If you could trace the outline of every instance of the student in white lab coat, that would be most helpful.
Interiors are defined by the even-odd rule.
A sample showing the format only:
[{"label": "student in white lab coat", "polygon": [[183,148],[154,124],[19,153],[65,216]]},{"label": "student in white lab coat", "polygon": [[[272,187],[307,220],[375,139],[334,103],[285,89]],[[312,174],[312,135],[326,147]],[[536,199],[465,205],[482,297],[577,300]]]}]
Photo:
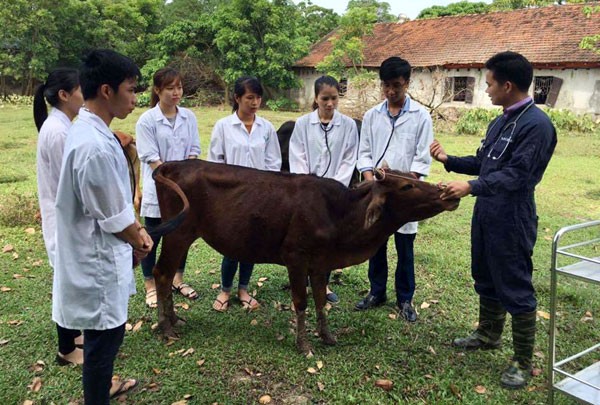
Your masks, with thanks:
[{"label": "student in white lab coat", "polygon": [[[64,147],[67,132],[83,103],[83,97],[79,81],[79,73],[76,69],[68,68],[59,68],[50,73],[45,83],[41,84],[35,92],[33,110],[35,123],[39,133],[37,148],[37,172],[38,194],[42,223],[42,231],[50,265],[54,268],[55,257],[56,235],[55,202]],[[64,328],[57,324],[58,344],[57,363],[63,365],[83,363],[83,336],[81,330]],[[46,102],[52,107],[49,115]]]},{"label": "student in white lab coat", "polygon": [[[261,105],[263,90],[259,80],[253,77],[246,76],[240,78],[235,82],[234,91],[233,114],[220,120],[216,123],[212,133],[208,157],[209,161],[255,168],[261,170],[280,171],[281,165],[281,153],[276,131],[272,124],[256,114]],[[252,274],[254,263],[240,263],[228,257],[223,257],[221,268],[221,291],[213,304],[213,309],[224,313],[228,308],[234,278],[239,266],[239,272],[238,297],[243,306],[250,310],[258,309],[259,302],[248,293],[248,285]]]},{"label": "student in white lab coat", "polygon": [[[315,95],[313,106],[314,111],[299,118],[295,125],[289,144],[290,173],[314,174],[320,177],[333,178],[348,187],[357,161],[358,141],[358,133],[356,125],[353,119],[337,111],[340,90],[338,81],[330,76],[322,76],[316,80],[314,85]],[[337,296],[327,285],[327,300],[332,303],[340,302]]]}]

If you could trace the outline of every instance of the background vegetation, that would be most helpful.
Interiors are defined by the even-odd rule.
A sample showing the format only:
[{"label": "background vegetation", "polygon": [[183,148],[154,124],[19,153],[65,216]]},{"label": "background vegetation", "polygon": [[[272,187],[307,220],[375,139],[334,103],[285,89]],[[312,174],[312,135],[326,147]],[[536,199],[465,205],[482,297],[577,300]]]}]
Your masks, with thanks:
[{"label": "background vegetation", "polygon": [[[333,285],[342,302],[329,310],[331,325],[340,342],[334,347],[325,347],[314,338],[315,356],[308,358],[295,353],[293,319],[285,269],[271,265],[257,265],[250,286],[263,306],[258,312],[246,313],[234,304],[225,315],[211,310],[219,279],[220,256],[199,239],[191,248],[186,279],[199,291],[200,299],[193,303],[176,296],[179,314],[188,319],[181,340],[167,346],[151,328],[156,321],[156,312],[145,309],[143,293],[131,297],[128,332],[115,368],[120,376],[140,378],[141,387],[122,402],[138,404],[243,404],[256,403],[265,395],[271,396],[273,404],[361,404],[392,403],[545,404],[546,400],[550,252],[552,235],[563,226],[600,218],[600,134],[559,131],[559,144],[542,183],[537,188],[539,235],[534,255],[535,279],[539,303],[538,329],[534,363],[538,374],[526,390],[515,392],[503,390],[497,380],[511,353],[510,325],[505,332],[503,349],[495,352],[463,353],[450,347],[450,340],[472,329],[477,316],[477,304],[469,269],[469,230],[473,198],[464,198],[459,209],[422,222],[416,242],[417,287],[415,302],[421,318],[412,326],[398,319],[392,304],[365,313],[353,311],[353,306],[368,289],[366,264],[346,268]],[[55,328],[50,319],[52,273],[47,263],[37,212],[35,161],[36,136],[30,107],[5,106],[0,108],[0,161],[0,249],[0,385],[0,397],[7,403],[63,404],[82,399],[80,368],[58,367],[53,361],[56,349]],[[600,299],[596,286],[561,279],[559,291],[559,355],[565,357],[597,342]],[[468,154],[477,149],[484,127],[476,135],[458,135],[437,131],[436,136],[452,154]],[[214,121],[230,113],[227,108],[196,108],[204,155]],[[113,128],[132,133],[142,108],[123,121],[115,121]],[[429,181],[434,182],[462,177],[446,173],[439,164],[433,164]],[[266,112],[261,114],[278,126],[284,121],[297,118],[299,114]],[[374,385],[379,378],[394,382],[389,392]],[[138,291],[143,291],[141,271],[135,269]],[[309,325],[315,326],[314,311],[309,316]],[[571,403],[563,397],[556,396],[559,404]],[[590,355],[592,361],[600,360],[598,352]],[[387,295],[393,297],[391,278]],[[598,256],[598,246],[590,253]],[[391,263],[396,260],[390,249]]]}]

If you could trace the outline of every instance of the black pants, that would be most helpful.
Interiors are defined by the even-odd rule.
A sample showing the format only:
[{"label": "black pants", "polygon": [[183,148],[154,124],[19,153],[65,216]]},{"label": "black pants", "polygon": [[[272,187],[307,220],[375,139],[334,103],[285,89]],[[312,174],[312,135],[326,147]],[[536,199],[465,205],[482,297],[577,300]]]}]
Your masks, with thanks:
[{"label": "black pants", "polygon": [[83,376],[84,400],[86,405],[108,405],[110,400],[110,395],[111,381],[113,373],[114,360],[123,341],[125,329],[125,324],[113,329],[103,330],[84,330],[84,353]]},{"label": "black pants", "polygon": [[66,329],[57,324],[56,325],[57,329],[58,341],[58,350],[61,355],[66,355],[74,351],[76,347],[74,340],[81,335],[81,331],[79,330]]}]

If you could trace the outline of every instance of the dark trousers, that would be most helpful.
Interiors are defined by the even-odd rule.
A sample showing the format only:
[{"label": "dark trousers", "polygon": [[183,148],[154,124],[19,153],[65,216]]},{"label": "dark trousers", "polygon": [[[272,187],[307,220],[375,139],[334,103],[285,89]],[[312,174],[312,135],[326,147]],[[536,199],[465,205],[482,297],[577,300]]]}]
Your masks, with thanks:
[{"label": "dark trousers", "polygon": [[84,400],[86,405],[109,405],[111,382],[113,372],[114,360],[123,341],[125,329],[125,324],[113,329],[103,330],[84,330],[84,353],[83,376]]},{"label": "dark trousers", "polygon": [[[143,273],[145,279],[149,279],[153,278],[153,269],[156,263],[156,254],[157,250],[161,237],[152,237],[154,245],[151,251],[145,258],[141,260],[141,265]],[[162,222],[161,218],[148,217],[144,217],[144,225],[147,231],[149,232],[159,226]],[[187,251],[183,258],[177,271],[183,273],[185,268],[187,257]]]},{"label": "dark trousers", "polygon": [[233,281],[239,265],[239,288],[244,289],[248,287],[253,270],[254,264],[252,263],[241,263],[225,256],[223,256],[221,267],[221,286],[223,291],[231,291],[233,285]]},{"label": "dark trousers", "polygon": [[[396,232],[394,238],[398,259],[395,274],[395,286],[397,302],[412,301],[415,289],[414,258],[414,241],[417,234],[403,234]],[[387,247],[387,240],[369,261],[368,275],[370,283],[370,291],[371,295],[381,298],[386,296],[386,289],[388,274]]]},{"label": "dark trousers", "polygon": [[60,354],[65,355],[70,353],[74,351],[76,347],[74,340],[82,334],[80,330],[76,330],[68,329],[64,328],[57,324],[56,325],[57,329],[58,341],[58,350]]},{"label": "dark trousers", "polygon": [[472,221],[471,240],[472,274],[476,292],[482,297],[492,300],[500,301],[506,310],[513,315],[529,313],[535,311],[537,306],[534,288],[532,282],[533,266],[531,258],[537,235],[537,219],[533,198],[519,201],[500,199],[483,199],[479,198],[475,206]]}]

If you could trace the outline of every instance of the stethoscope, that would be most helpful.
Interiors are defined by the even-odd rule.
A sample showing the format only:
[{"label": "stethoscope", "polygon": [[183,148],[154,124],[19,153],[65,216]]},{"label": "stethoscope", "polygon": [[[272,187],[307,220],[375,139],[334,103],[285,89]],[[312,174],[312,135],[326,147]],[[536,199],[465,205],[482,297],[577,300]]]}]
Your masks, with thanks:
[{"label": "stethoscope", "polygon": [[331,164],[332,158],[332,154],[329,146],[328,139],[328,134],[332,131],[334,126],[331,122],[327,123],[319,122],[321,130],[324,132],[325,137],[325,141],[326,147],[329,157],[328,163],[323,173],[319,176],[317,177],[324,177],[328,171]]},{"label": "stethoscope", "polygon": [[[521,117],[530,107],[534,105],[533,99],[519,114],[516,119],[506,125],[500,132],[496,140],[488,152],[487,157],[493,160],[497,160],[501,158],[507,149],[512,140],[518,122]],[[480,150],[483,151],[486,146],[485,142],[488,136],[496,125],[500,119],[497,119],[488,130],[485,137],[481,143]],[[497,144],[501,140],[506,142],[504,147],[498,156],[492,156],[492,152],[493,152]],[[511,128],[510,134],[507,139],[503,134],[509,129],[507,128]]]}]

